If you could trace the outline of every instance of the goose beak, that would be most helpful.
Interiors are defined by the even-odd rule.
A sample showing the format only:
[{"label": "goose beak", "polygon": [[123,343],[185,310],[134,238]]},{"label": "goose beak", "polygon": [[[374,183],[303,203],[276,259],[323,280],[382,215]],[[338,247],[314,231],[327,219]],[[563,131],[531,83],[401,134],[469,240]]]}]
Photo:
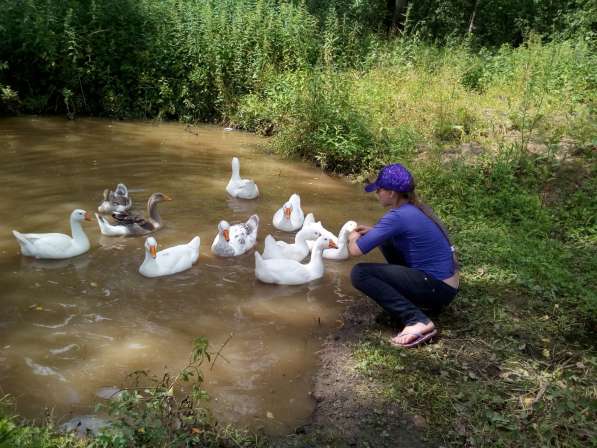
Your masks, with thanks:
[{"label": "goose beak", "polygon": [[150,253],[153,258],[156,258],[157,254],[157,246],[155,245],[151,245],[149,249],[150,249]]},{"label": "goose beak", "polygon": [[86,212],[84,216],[84,219],[87,221],[91,221],[91,218],[88,212]]},{"label": "goose beak", "polygon": [[172,201],[173,199],[172,197],[167,195],[162,195],[164,196],[164,200],[167,201]]},{"label": "goose beak", "polygon": [[230,230],[226,229],[224,231],[223,229],[223,234],[224,238],[227,242],[230,241],[229,235],[229,231]]},{"label": "goose beak", "polygon": [[337,249],[338,248],[336,244],[335,245],[334,241],[330,240],[328,244],[328,248],[333,248]]},{"label": "goose beak", "polygon": [[286,219],[290,219],[291,214],[292,210],[292,207],[287,207],[289,208],[284,207],[283,209],[284,213],[284,216]]}]

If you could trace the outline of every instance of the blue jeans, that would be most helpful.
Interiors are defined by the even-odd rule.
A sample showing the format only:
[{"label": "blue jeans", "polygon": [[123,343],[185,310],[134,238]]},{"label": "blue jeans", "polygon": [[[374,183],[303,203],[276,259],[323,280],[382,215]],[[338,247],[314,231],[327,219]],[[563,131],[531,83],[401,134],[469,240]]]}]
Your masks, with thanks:
[{"label": "blue jeans", "polygon": [[422,271],[406,267],[404,260],[391,244],[387,243],[379,247],[388,263],[359,263],[354,266],[351,273],[351,278],[353,286],[373,299],[389,313],[399,318],[406,326],[418,323],[427,324],[430,320],[420,308],[424,308],[437,312],[453,300],[458,291],[445,283],[430,276]]}]

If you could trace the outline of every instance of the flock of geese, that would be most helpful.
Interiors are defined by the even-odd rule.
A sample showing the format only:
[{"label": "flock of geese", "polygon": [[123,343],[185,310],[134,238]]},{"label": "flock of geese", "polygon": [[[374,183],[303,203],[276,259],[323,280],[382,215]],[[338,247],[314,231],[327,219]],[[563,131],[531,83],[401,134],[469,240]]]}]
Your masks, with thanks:
[{"label": "flock of geese", "polygon": [[[344,260],[349,258],[347,235],[358,226],[354,221],[346,222],[337,237],[323,227],[321,221],[316,221],[312,212],[305,216],[301,206],[300,196],[295,193],[273,216],[273,227],[286,232],[296,232],[294,243],[278,242],[270,235],[266,235],[263,253],[255,252],[255,275],[261,282],[285,285],[303,284],[322,277],[324,273],[323,259]],[[132,214],[131,209],[133,204],[125,184],[118,184],[114,191],[104,190],[103,200],[95,214],[101,234],[108,236],[148,236],[145,241],[145,258],[138,271],[147,277],[159,277],[175,274],[191,268],[199,258],[200,238],[196,235],[188,244],[181,244],[158,251],[156,239],[151,234],[163,227],[157,208],[158,203],[172,199],[163,193],[154,193],[148,198],[146,216]],[[89,213],[78,208],[70,214],[71,235],[52,233],[27,234],[12,230],[19,244],[22,255],[45,259],[64,259],[80,255],[90,250],[90,243],[81,225],[84,220],[91,221]],[[218,225],[218,232],[213,241],[211,251],[217,256],[232,257],[244,254],[255,246],[260,222],[258,215],[252,215],[246,222],[232,225],[223,219]],[[232,174],[226,188],[227,193],[232,197],[249,200],[257,198],[260,193],[254,180],[240,178],[240,162],[235,156],[232,160]],[[311,254],[309,263],[301,263]]]}]

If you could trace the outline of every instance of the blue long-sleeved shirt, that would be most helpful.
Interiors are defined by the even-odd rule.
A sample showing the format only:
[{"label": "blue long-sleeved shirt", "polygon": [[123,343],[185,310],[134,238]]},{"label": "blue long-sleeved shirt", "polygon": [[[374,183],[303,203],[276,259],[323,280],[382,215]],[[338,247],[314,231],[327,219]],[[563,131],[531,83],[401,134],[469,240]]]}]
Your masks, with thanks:
[{"label": "blue long-sleeved shirt", "polygon": [[437,224],[426,215],[417,207],[411,204],[405,204],[400,207],[391,209],[375,224],[371,230],[356,241],[357,245],[364,254],[390,239],[397,252],[401,253],[408,267],[420,270],[439,280],[443,280],[452,276],[455,271],[452,252],[450,244]]}]

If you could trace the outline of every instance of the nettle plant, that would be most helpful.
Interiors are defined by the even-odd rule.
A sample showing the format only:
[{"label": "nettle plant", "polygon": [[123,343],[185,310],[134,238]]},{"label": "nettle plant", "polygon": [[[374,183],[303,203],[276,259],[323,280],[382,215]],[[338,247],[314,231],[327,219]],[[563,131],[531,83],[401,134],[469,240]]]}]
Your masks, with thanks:
[{"label": "nettle plant", "polygon": [[212,365],[220,354],[221,349],[216,354],[208,352],[208,340],[204,337],[199,337],[194,340],[191,354],[186,366],[174,377],[167,373],[160,378],[153,377],[145,370],[135,371],[127,376],[127,387],[121,389],[107,405],[99,404],[95,410],[107,412],[111,419],[111,424],[102,430],[93,440],[91,447],[167,446],[186,446],[204,443],[217,437],[214,423],[208,411],[202,404],[208,400],[208,395],[202,387],[203,375],[200,368],[206,361]]}]

